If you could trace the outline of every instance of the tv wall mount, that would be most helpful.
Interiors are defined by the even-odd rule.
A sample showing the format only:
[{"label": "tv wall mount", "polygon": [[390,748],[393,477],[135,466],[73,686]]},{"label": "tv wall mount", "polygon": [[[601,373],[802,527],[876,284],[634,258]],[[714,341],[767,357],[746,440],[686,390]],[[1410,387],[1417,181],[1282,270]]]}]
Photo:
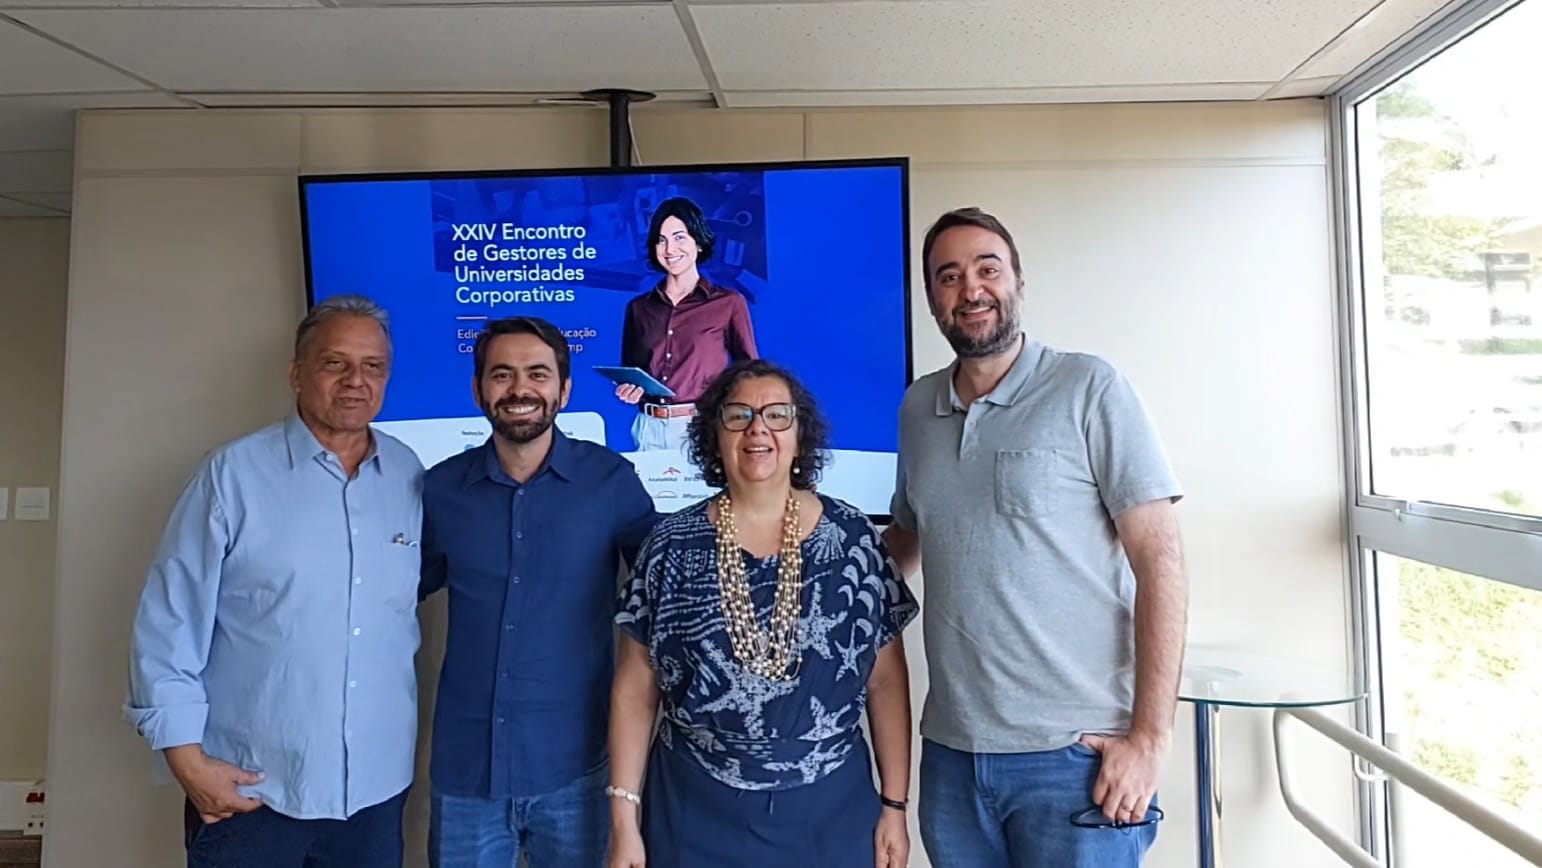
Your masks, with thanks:
[{"label": "tv wall mount", "polygon": [[629,112],[632,103],[650,101],[656,97],[655,93],[621,88],[604,88],[584,92],[582,96],[597,103],[607,104],[609,108],[610,162],[612,167],[628,167],[632,166],[633,142]]}]

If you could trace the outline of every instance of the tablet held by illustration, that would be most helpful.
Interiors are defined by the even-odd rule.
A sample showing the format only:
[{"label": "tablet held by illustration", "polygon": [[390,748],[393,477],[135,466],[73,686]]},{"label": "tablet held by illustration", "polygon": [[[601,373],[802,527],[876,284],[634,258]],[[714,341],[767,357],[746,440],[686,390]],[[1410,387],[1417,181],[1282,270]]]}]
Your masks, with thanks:
[{"label": "tablet held by illustration", "polygon": [[619,385],[631,385],[641,387],[646,395],[660,397],[674,397],[674,391],[638,367],[610,366],[596,366],[592,369]]}]

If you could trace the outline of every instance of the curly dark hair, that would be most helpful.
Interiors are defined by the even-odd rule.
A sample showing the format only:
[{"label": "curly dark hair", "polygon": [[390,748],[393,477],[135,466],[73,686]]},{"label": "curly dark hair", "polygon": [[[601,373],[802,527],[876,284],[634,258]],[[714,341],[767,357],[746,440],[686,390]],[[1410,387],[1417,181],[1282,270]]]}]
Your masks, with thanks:
[{"label": "curly dark hair", "polygon": [[743,380],[768,377],[781,379],[786,385],[796,408],[797,454],[793,461],[792,486],[811,491],[819,480],[827,459],[829,424],[816,405],[811,392],[789,371],[764,359],[751,359],[734,364],[713,380],[696,403],[697,412],[689,424],[689,457],[701,471],[706,484],[715,488],[725,488],[727,481],[719,445],[720,412],[736,385]]}]

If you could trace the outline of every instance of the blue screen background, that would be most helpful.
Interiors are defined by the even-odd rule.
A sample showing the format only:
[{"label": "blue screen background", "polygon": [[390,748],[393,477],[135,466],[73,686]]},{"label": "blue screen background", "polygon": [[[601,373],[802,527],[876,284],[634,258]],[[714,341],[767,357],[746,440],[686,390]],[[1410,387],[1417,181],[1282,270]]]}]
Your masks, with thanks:
[{"label": "blue screen background", "polygon": [[[614,385],[590,367],[618,364],[624,307],[631,298],[654,287],[661,276],[647,264],[647,225],[656,204],[672,196],[688,196],[703,210],[716,237],[715,255],[698,266],[707,279],[745,294],[761,356],[792,369],[808,386],[831,423],[833,448],[891,452],[897,448],[896,412],[907,381],[904,173],[898,165],[776,168],[720,172],[644,172],[502,177],[333,180],[306,183],[305,206],[312,299],[353,292],[371,296],[390,312],[396,359],[380,421],[480,416],[471,392],[473,336],[488,316],[536,315],[572,333],[573,391],[567,411],[591,410],[604,416],[608,444],[622,453],[631,449],[629,430],[637,410],[613,397]],[[584,228],[583,240],[493,241],[500,248],[561,248],[569,252],[567,260],[541,259],[540,267],[583,269],[583,279],[488,282],[458,282],[454,267],[521,268],[530,261],[456,262],[457,248],[481,249],[489,242],[457,240],[455,225],[504,224],[526,227],[565,225]],[[456,300],[462,286],[474,290],[572,290],[572,300],[469,304]],[[577,247],[588,247],[586,259],[571,258]]]}]

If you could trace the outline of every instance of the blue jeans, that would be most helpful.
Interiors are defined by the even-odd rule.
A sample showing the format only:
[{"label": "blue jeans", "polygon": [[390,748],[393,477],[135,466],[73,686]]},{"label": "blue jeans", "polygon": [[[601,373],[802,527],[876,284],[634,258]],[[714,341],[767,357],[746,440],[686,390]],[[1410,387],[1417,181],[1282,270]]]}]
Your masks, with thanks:
[{"label": "blue jeans", "polygon": [[362,810],[346,820],[301,820],[282,815],[265,806],[212,824],[205,824],[191,802],[184,802],[184,830],[189,868],[400,868],[403,864],[403,810],[406,799],[405,791],[390,800]]},{"label": "blue jeans", "polygon": [[487,799],[450,796],[436,791],[432,796],[429,836],[430,865],[434,868],[517,868],[522,852],[531,868],[602,868],[608,844],[610,813],[604,790],[608,777],[608,764],[603,764],[576,781],[556,791],[542,795],[509,799]]},{"label": "blue jeans", "polygon": [[928,740],[923,743],[919,795],[919,823],[923,845],[935,868],[1136,868],[1156,838],[1156,824],[1127,828],[1082,828],[1069,822],[1072,815],[1093,805],[1091,796],[1101,765],[1098,753],[1080,743],[1059,750],[1009,754],[974,754],[953,750]]}]

